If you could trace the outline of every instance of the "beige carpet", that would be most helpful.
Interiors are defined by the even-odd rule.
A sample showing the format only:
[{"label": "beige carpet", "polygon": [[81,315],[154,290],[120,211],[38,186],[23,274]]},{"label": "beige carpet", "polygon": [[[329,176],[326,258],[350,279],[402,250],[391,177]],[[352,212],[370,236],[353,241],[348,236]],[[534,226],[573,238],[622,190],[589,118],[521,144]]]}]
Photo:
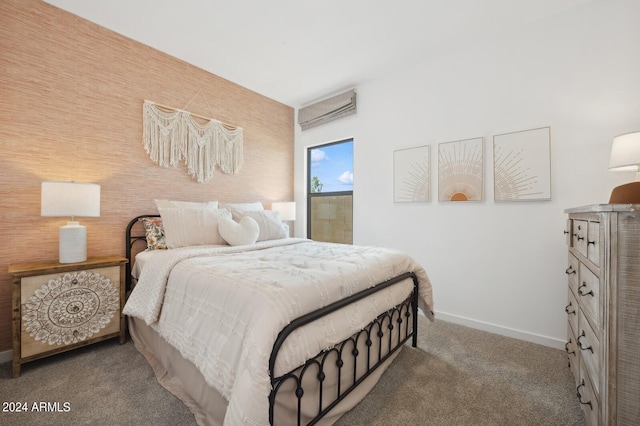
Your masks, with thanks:
[{"label": "beige carpet", "polygon": [[418,349],[405,348],[368,397],[339,421],[336,425],[454,425],[458,426],[499,425],[563,425],[583,425],[584,421],[567,361],[566,352],[441,321],[430,323],[422,317],[419,327]]},{"label": "beige carpet", "polygon": [[[564,352],[439,321],[433,324],[420,317],[419,348],[405,348],[368,397],[339,421],[338,426],[365,425],[475,425],[580,425],[584,423]],[[158,384],[149,366],[130,341],[122,347],[114,340],[25,365],[20,378],[10,379],[10,364],[0,364],[0,399],[5,403],[14,402],[27,403],[30,412],[0,412],[0,425],[195,425],[194,417],[182,403]],[[48,407],[60,410],[32,412],[33,404],[50,403]],[[65,412],[65,401],[70,409]]]}]

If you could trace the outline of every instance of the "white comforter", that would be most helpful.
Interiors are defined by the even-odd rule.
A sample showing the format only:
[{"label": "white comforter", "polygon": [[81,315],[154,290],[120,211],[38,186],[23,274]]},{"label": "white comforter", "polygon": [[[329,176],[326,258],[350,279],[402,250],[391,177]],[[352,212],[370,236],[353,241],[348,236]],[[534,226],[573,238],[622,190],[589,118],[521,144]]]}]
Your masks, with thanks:
[{"label": "white comforter", "polygon": [[[268,360],[279,331],[295,318],[407,271],[415,272],[419,280],[419,306],[428,318],[433,319],[431,285],[423,268],[408,256],[398,251],[380,248],[321,243],[294,238],[261,242],[251,246],[197,247],[159,251],[147,260],[138,282],[124,309],[124,314],[140,318],[153,327],[201,371],[207,382],[228,399],[229,403],[224,425],[268,425],[268,395],[270,391]],[[288,372],[323,349],[346,338],[363,327],[373,318],[404,299],[412,287],[408,282],[403,286],[392,286],[391,291],[343,309],[312,326],[312,337],[306,332],[291,335],[276,365],[276,373]]]}]

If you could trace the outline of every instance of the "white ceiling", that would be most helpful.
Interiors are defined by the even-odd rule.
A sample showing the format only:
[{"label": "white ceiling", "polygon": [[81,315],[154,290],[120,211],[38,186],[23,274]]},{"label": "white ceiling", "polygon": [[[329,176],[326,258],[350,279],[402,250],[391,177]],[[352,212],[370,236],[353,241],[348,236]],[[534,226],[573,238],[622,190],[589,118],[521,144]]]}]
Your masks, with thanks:
[{"label": "white ceiling", "polygon": [[49,3],[285,104],[297,107],[405,66],[483,41],[594,0],[324,0],[316,1],[288,0],[44,0]]}]

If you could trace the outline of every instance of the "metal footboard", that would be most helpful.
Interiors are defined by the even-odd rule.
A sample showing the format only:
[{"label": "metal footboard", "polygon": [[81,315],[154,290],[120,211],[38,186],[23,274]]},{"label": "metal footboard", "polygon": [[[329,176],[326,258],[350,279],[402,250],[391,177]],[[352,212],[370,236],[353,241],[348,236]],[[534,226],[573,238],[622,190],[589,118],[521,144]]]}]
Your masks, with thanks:
[{"label": "metal footboard", "polygon": [[[272,389],[269,398],[269,423],[274,424],[276,400],[279,391],[284,388],[289,389],[292,383],[297,401],[297,426],[303,423],[302,403],[306,387],[316,388],[317,406],[317,414],[308,421],[305,416],[305,424],[314,425],[327,414],[411,338],[413,347],[417,346],[418,279],[414,273],[408,272],[296,319],[281,331],[274,345],[269,362],[269,371]],[[378,316],[362,330],[327,350],[306,361],[304,365],[278,377],[274,377],[275,363],[279,352],[288,336],[295,330],[375,293],[411,278],[414,287],[410,296],[400,304]],[[328,396],[323,386],[330,373],[337,376],[337,391]],[[343,383],[343,370],[347,361],[354,372],[348,384]]]}]

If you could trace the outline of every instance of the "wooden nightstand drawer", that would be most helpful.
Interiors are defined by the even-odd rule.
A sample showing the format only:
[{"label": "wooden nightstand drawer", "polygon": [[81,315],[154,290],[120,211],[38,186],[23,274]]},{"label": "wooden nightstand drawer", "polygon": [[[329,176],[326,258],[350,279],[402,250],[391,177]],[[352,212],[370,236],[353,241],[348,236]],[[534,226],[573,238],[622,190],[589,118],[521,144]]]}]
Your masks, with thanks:
[{"label": "wooden nightstand drawer", "polygon": [[21,357],[23,358],[57,349],[64,346],[120,332],[120,267],[102,268],[21,278]]},{"label": "wooden nightstand drawer", "polygon": [[122,309],[124,304],[125,270],[126,258],[117,256],[88,259],[84,262],[71,264],[60,264],[56,262],[45,262],[26,264],[10,265],[8,271],[13,277],[13,305],[12,309],[13,331],[13,377],[19,376],[21,364],[107,339],[119,337],[121,343],[125,342],[125,323]]}]

